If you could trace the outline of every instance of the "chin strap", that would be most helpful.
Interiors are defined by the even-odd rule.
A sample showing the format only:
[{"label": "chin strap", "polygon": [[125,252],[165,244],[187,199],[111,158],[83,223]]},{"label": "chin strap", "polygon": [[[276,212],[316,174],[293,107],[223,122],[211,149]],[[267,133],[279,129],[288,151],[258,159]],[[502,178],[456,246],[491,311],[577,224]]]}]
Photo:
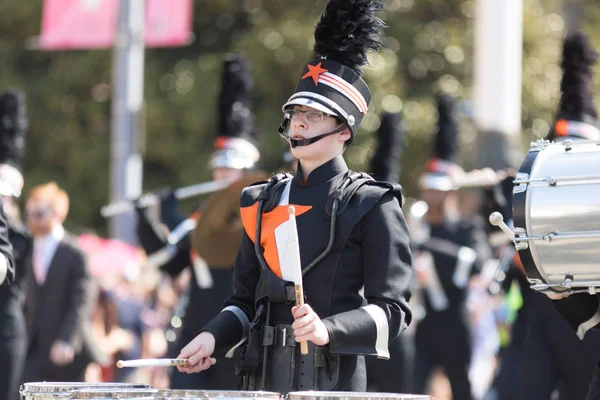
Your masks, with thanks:
[{"label": "chin strap", "polygon": [[289,120],[285,119],[278,129],[278,133],[285,139],[289,142],[292,148],[299,147],[307,146],[312,144],[324,138],[341,132],[350,127],[344,122],[337,128],[331,132],[325,133],[309,139],[305,139],[299,140],[290,138],[289,133],[290,132],[286,133]]}]

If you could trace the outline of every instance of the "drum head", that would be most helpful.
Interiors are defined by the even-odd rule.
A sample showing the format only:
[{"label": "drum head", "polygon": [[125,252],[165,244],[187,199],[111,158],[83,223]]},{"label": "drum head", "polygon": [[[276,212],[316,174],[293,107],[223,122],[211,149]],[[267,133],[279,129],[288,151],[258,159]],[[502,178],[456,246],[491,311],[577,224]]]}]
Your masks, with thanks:
[{"label": "drum head", "polygon": [[70,392],[70,399],[93,399],[98,400],[107,399],[105,400],[115,399],[128,400],[126,399],[147,400],[155,400],[158,393],[158,389],[144,388],[129,388],[123,387],[101,388],[95,387],[97,388],[79,388]]},{"label": "drum head", "polygon": [[233,400],[255,399],[260,400],[281,400],[281,396],[279,393],[263,391],[228,391],[206,390],[160,390],[156,399],[164,400],[171,399],[210,399]]}]

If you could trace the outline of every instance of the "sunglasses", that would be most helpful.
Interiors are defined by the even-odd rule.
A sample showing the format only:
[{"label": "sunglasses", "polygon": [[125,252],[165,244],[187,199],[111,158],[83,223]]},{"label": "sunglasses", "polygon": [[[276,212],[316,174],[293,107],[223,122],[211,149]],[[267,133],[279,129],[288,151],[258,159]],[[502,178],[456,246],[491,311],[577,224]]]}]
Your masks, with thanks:
[{"label": "sunglasses", "polygon": [[35,208],[30,210],[26,210],[25,214],[27,219],[43,219],[53,214],[53,210],[50,208]]}]

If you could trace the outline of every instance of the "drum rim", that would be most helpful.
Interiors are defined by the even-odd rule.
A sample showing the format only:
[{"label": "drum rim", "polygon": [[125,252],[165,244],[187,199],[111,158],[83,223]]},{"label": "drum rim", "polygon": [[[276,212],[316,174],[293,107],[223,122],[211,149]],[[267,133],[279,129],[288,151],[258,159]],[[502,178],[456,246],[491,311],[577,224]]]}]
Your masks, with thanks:
[{"label": "drum rim", "polygon": [[31,395],[49,393],[61,393],[70,392],[74,390],[79,390],[87,388],[92,389],[94,388],[99,389],[103,388],[134,389],[150,388],[148,384],[135,383],[113,382],[56,382],[43,381],[39,382],[31,382],[23,383],[20,388],[19,393]]},{"label": "drum rim", "polygon": [[[528,225],[526,219],[526,214],[530,189],[531,185],[527,184],[526,190],[517,192],[513,192],[513,219],[515,228],[523,228],[528,234]],[[546,283],[545,279],[537,268],[531,248],[531,242],[527,247],[518,251],[521,262],[528,278],[539,279]],[[535,150],[530,150],[526,156],[518,172],[518,176],[522,174],[531,177],[531,172],[534,166],[536,160],[541,151],[537,149]]]},{"label": "drum rim", "polygon": [[223,390],[213,390],[191,389],[160,389],[158,395],[159,398],[181,398],[190,397],[185,394],[193,395],[194,397],[207,398],[218,397],[217,394],[227,394],[232,393],[238,397],[249,398],[266,397],[274,399],[279,399],[283,396],[280,393],[268,391],[245,391]]},{"label": "drum rim", "polygon": [[[158,389],[148,387],[144,388],[118,387],[84,387],[69,391],[70,398],[81,399],[95,399],[99,400],[104,399],[111,399],[115,398],[119,399],[156,399],[159,391]],[[101,395],[104,394],[115,394],[115,397],[111,396],[98,397],[92,395]],[[85,396],[85,394],[89,394],[91,396]],[[131,397],[132,395],[136,396]],[[80,394],[80,396],[76,395]]]}]

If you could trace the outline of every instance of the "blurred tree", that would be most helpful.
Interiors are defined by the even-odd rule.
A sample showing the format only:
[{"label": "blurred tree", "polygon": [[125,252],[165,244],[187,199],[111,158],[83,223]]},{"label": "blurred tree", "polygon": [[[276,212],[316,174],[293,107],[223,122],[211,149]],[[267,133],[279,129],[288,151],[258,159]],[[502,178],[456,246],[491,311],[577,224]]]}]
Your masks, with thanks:
[{"label": "blurred tree", "polygon": [[[207,163],[216,127],[215,114],[222,54],[229,51],[243,52],[251,62],[255,81],[254,102],[258,128],[262,135],[263,167],[272,173],[282,167],[285,145],[275,132],[281,120],[281,106],[293,89],[303,64],[311,55],[313,29],[325,5],[325,0],[307,0],[292,2],[274,0],[212,1],[195,2],[193,25],[195,39],[188,47],[148,49],[146,55],[145,86],[145,142],[144,191],[164,186],[181,186],[209,180]],[[28,188],[43,181],[55,180],[71,194],[72,206],[67,226],[72,229],[92,227],[101,233],[106,233],[106,224],[98,210],[108,199],[108,178],[111,83],[111,50],[51,52],[28,49],[30,38],[40,34],[41,1],[4,0],[0,4],[0,89],[15,86],[26,90],[31,123],[25,161],[26,194]],[[389,26],[384,32],[387,49],[370,57],[371,66],[364,73],[372,92],[372,103],[356,142],[347,152],[350,166],[356,169],[366,169],[381,111],[401,111],[404,116],[408,149],[403,155],[402,183],[408,196],[417,196],[416,182],[430,151],[432,134],[437,117],[433,101],[434,92],[440,90],[459,97],[464,166],[469,167],[476,131],[471,122],[471,106],[474,0],[386,0],[381,17]],[[524,0],[523,121],[523,152],[529,142],[545,135],[551,125],[558,99],[560,50],[565,27],[560,0]],[[584,28],[596,44],[599,39],[600,6],[589,2],[584,7]]]}]

